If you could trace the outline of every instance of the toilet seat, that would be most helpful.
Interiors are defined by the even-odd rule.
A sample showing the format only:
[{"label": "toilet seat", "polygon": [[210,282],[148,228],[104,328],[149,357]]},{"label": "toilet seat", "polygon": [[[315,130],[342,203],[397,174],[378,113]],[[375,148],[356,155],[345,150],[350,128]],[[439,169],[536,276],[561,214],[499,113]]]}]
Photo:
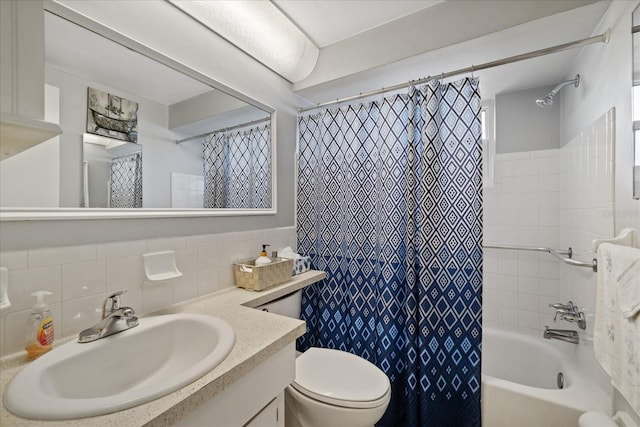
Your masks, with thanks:
[{"label": "toilet seat", "polygon": [[388,377],[377,367],[365,359],[343,351],[319,348],[311,348],[296,359],[296,377],[291,386],[301,393],[323,403],[348,408],[361,409],[378,407],[388,402],[390,393],[390,383]]}]

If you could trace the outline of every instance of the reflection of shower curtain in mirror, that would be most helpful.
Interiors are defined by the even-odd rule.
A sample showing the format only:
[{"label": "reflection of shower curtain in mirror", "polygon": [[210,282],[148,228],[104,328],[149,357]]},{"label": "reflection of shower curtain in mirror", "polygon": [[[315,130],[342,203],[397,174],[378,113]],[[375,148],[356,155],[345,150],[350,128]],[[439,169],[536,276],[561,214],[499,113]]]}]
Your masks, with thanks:
[{"label": "reflection of shower curtain in mirror", "polygon": [[266,209],[271,207],[270,136],[270,130],[269,125],[251,129],[226,133],[216,133],[204,142],[204,208],[251,208]]},{"label": "reflection of shower curtain in mirror", "polygon": [[113,159],[110,166],[110,175],[109,208],[142,208],[142,162],[141,153],[136,153],[124,157]]}]

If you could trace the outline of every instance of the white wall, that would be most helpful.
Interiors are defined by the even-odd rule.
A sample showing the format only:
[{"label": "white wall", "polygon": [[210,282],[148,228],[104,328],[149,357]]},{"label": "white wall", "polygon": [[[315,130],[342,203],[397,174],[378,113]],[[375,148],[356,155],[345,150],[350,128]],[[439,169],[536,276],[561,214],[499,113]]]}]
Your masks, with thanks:
[{"label": "white wall", "polygon": [[[537,246],[560,248],[560,183],[562,175],[559,149],[520,152],[496,155],[494,165],[494,186],[483,188],[484,200],[484,244],[496,243],[504,245]],[[530,335],[540,336],[546,325],[553,327],[553,312],[547,304],[561,302],[560,262],[548,254],[491,249],[486,249],[484,253],[483,302],[483,325]]]},{"label": "white wall", "polygon": [[[9,268],[9,295],[14,305],[0,317],[0,355],[20,350],[23,343],[24,324],[32,302],[29,293],[44,288],[55,293],[50,299],[58,337],[73,335],[97,320],[100,307],[108,291],[124,288],[130,290],[123,301],[144,313],[233,285],[231,262],[256,256],[260,244],[268,243],[276,247],[295,246],[294,213],[294,162],[297,98],[293,95],[287,82],[182,14],[166,2],[69,2],[69,6],[98,21],[243,93],[276,110],[278,205],[278,215],[232,217],[108,220],[3,222],[0,227],[0,264]],[[177,250],[178,264],[185,276],[168,287],[149,289],[142,288],[141,253],[165,249]],[[81,183],[82,146],[81,135],[65,130],[61,142],[61,168],[68,171],[63,180]],[[61,194],[62,205],[78,206],[82,192]],[[75,99],[82,109],[86,109],[86,86]],[[181,150],[190,151],[186,145]]]},{"label": "white wall", "polygon": [[[146,314],[186,300],[235,286],[232,263],[257,258],[262,244],[267,243],[276,251],[287,246],[296,247],[296,232],[294,226],[265,230],[216,234],[204,234],[182,237],[122,241],[114,243],[93,244],[0,252],[0,265],[9,268],[9,295],[12,305],[8,310],[3,310],[0,319],[0,356],[22,351],[24,344],[24,332],[34,299],[30,294],[39,290],[46,290],[53,293],[47,299],[54,320],[56,338],[76,335],[82,330],[95,324],[100,320],[102,304],[108,293],[124,289],[128,290],[122,299],[123,304],[133,307],[137,314]],[[151,287],[144,285],[142,253],[175,250],[177,267],[184,275],[161,286]]]},{"label": "white wall", "polygon": [[108,184],[110,177],[110,171],[111,157],[104,146],[88,143],[83,143],[84,160],[88,162],[87,166],[88,184],[88,205],[84,207],[99,208],[106,208],[109,204],[109,197]]},{"label": "white wall", "polygon": [[[22,152],[17,156],[13,156],[3,160],[0,169],[0,206],[29,207],[59,207],[60,183],[60,138],[56,137]],[[60,104],[59,89],[45,84],[45,103],[44,120],[54,123],[59,123]]]},{"label": "white wall", "polygon": [[631,14],[639,2],[635,1],[613,1],[595,33],[603,31],[607,28],[612,29],[609,44],[591,46],[582,50],[569,76],[580,73],[582,80],[580,86],[574,90],[565,90],[563,94],[562,116],[563,124],[563,143],[570,141],[583,129],[592,123],[612,107],[616,108],[615,151],[615,212],[609,212],[614,217],[616,233],[626,227],[640,228],[640,201],[632,200],[632,166],[633,152],[632,129],[632,65]]},{"label": "white wall", "polygon": [[208,92],[188,99],[171,105],[169,108],[169,127],[171,129],[209,118],[220,114],[247,107],[246,103],[234,97],[229,96],[222,92],[215,90]]},{"label": "white wall", "polygon": [[495,97],[496,153],[514,153],[518,152],[553,149],[560,147],[561,126],[560,119],[560,95],[556,96],[552,108],[539,108],[535,102],[537,98],[542,98],[552,90],[554,86],[545,86],[526,90],[499,94]]},{"label": "white wall", "polygon": [[44,73],[44,16],[38,12],[42,5],[42,0],[37,1],[0,1],[0,54],[3,58],[0,62],[0,111],[41,120],[44,116],[44,99],[43,95]]},{"label": "white wall", "polygon": [[[443,48],[462,44],[466,41],[479,39],[488,34],[493,35],[531,20],[534,17],[541,18],[550,13],[558,14],[574,7],[584,6],[587,2],[543,2],[535,0],[501,1],[482,0],[484,1],[463,1],[443,2],[427,9],[388,23],[327,46],[320,51],[315,69],[309,76],[295,84],[296,89],[302,89],[347,76],[357,76],[368,71],[387,64],[400,62],[407,58],[415,58],[426,52],[431,53]],[[471,63],[480,64],[473,59],[474,52],[467,51],[464,67]],[[535,36],[544,44],[542,40],[547,35],[540,33]],[[553,30],[557,33],[568,29],[560,27]],[[436,69],[434,73],[440,73],[443,69]],[[375,13],[364,9],[363,13]],[[415,79],[417,75],[412,75],[409,79]],[[451,26],[455,26],[455,31],[451,31]]]},{"label": "white wall", "polygon": [[[175,144],[175,134],[168,129],[168,121],[169,107],[162,104],[119,91],[97,82],[87,80],[52,69],[47,69],[46,76],[47,83],[60,89],[60,118],[64,131],[61,140],[68,146],[64,154],[72,159],[83,159],[83,143],[78,144],[86,128],[86,105],[87,87],[93,87],[122,97],[138,103],[138,143],[142,146],[143,156],[143,208],[170,208],[170,172],[201,173],[202,169],[201,152],[192,146]],[[61,175],[62,193],[82,194],[82,181],[75,178],[81,165],[67,157],[62,161],[67,166],[60,169]],[[70,206],[71,200],[68,198],[64,206]],[[79,199],[73,206],[77,207],[81,206]],[[92,207],[107,206],[92,203]],[[49,163],[52,159],[44,158]]]},{"label": "white wall", "polygon": [[[501,154],[495,156],[495,186],[484,189],[484,242],[508,245],[539,246],[560,249],[572,248],[574,259],[590,264],[595,255],[591,248],[592,239],[613,236],[613,215],[607,215],[613,208],[613,143],[612,130],[613,112],[611,111],[560,149]],[[608,411],[612,395],[608,377],[593,358],[593,328],[595,309],[595,273],[589,268],[572,266],[559,262],[549,254],[489,249],[485,249],[484,262],[483,299],[483,325],[540,337],[545,327],[578,330],[581,344],[576,347],[576,363],[580,364],[598,386],[589,390],[603,406],[594,410]],[[554,319],[554,310],[548,305],[573,301],[586,316],[587,328],[584,332],[577,325]]]},{"label": "white wall", "polygon": [[[640,231],[640,201],[632,200],[632,166],[633,152],[632,129],[632,67],[631,16],[639,1],[613,1],[595,32],[602,31],[607,28],[611,29],[610,44],[594,46],[583,50],[574,65],[571,74],[580,73],[582,78],[580,88],[564,93],[562,110],[563,128],[563,142],[567,143],[575,138],[579,132],[600,117],[611,108],[615,106],[615,140],[614,159],[615,177],[613,209],[606,209],[598,214],[607,216],[614,220],[613,234],[617,234],[622,228],[633,227]],[[584,283],[584,279],[573,275],[566,275],[567,289],[573,294],[582,289],[581,302],[588,307],[590,302],[595,300],[595,287]],[[615,407],[633,413],[625,401],[615,392]],[[581,354],[581,360],[592,356],[591,347],[588,354]],[[636,414],[636,422],[640,424],[640,414]]]},{"label": "white wall", "polygon": [[[572,247],[575,259],[590,263],[596,255],[592,249],[592,240],[607,238],[614,235],[614,217],[608,213],[613,212],[614,183],[613,162],[614,142],[613,127],[615,111],[611,109],[561,148],[564,176],[560,195],[561,205],[561,247]],[[581,344],[578,348],[576,362],[582,365],[584,371],[589,372],[606,400],[612,401],[612,391],[610,385],[610,380],[595,359],[593,349],[593,334],[595,318],[596,296],[596,275],[592,270],[563,264],[560,270],[561,283],[560,294],[563,301],[573,301],[585,315],[587,323],[586,331],[578,330]],[[559,322],[564,326],[575,326],[564,322]]]},{"label": "white wall", "polygon": [[[84,2],[68,1],[64,4],[188,66],[277,110],[276,136],[277,140],[277,215],[230,217],[157,219],[58,221],[6,222],[0,228],[0,239],[3,250],[8,250],[95,243],[160,237],[196,235],[204,232],[211,233],[290,226],[294,225],[294,160],[296,129],[296,113],[297,97],[291,92],[289,83],[203,27],[195,24],[170,4],[163,2]],[[81,166],[81,158],[71,160]],[[78,165],[78,182],[82,179]]]}]

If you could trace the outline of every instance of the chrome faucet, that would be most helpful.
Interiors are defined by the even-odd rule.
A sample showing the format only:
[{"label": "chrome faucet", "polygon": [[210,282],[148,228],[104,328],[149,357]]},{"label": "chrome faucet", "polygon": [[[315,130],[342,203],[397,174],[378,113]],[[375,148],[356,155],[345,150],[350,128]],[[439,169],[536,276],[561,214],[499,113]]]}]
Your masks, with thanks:
[{"label": "chrome faucet", "polygon": [[567,342],[575,344],[579,344],[579,337],[577,331],[572,330],[550,329],[546,325],[543,334],[543,338],[548,339],[556,339]]},{"label": "chrome faucet", "polygon": [[549,306],[555,308],[556,310],[554,318],[554,323],[559,315],[561,320],[564,320],[572,323],[576,323],[580,329],[586,329],[586,319],[584,313],[578,310],[577,306],[572,303],[573,302],[569,300],[567,304],[557,303],[553,304],[549,304]]},{"label": "chrome faucet", "polygon": [[78,343],[84,343],[91,342],[117,333],[138,326],[139,320],[135,315],[135,311],[130,307],[120,307],[120,296],[127,291],[125,290],[114,293],[108,296],[103,303],[102,312],[102,320],[97,324],[90,328],[84,330],[79,334]]}]

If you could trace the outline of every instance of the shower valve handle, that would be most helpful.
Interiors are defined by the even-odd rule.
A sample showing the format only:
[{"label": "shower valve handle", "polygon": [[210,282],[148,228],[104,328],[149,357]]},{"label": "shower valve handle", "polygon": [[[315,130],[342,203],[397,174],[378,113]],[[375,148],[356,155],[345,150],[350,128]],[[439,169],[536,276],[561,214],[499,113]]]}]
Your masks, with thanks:
[{"label": "shower valve handle", "polygon": [[576,310],[576,308],[572,301],[568,301],[568,303],[566,304],[559,303],[549,304],[549,307],[551,307],[557,310],[561,310],[569,312],[572,312]]}]

